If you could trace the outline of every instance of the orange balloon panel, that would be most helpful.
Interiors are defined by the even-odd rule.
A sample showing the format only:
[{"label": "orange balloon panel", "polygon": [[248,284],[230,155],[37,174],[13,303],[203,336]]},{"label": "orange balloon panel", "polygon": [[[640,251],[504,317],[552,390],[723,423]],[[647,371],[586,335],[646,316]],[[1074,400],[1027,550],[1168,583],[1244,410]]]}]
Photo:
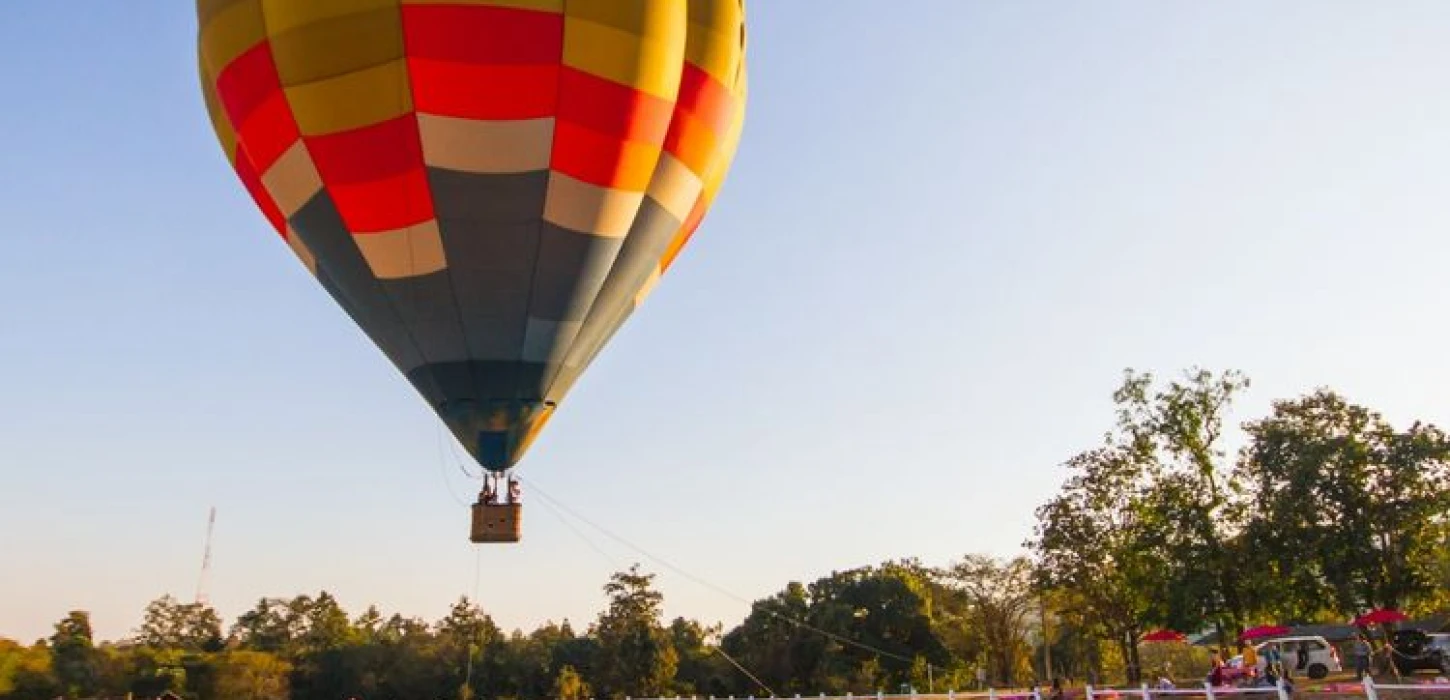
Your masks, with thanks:
[{"label": "orange balloon panel", "polygon": [[740,0],[197,0],[201,85],[216,134],[242,183],[280,235],[325,288],[410,381],[484,467],[498,471],[515,465],[568,390],[656,282],[704,217],[730,165],[740,136],[746,100],[744,7]]}]

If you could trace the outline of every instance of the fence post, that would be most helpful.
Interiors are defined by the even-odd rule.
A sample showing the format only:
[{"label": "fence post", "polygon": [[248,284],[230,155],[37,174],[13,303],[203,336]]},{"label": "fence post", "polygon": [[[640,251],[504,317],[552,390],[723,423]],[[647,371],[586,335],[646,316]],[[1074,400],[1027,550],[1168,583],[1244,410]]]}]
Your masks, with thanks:
[{"label": "fence post", "polygon": [[1141,684],[1142,700],[1152,700],[1150,690],[1148,683],[1144,682]]},{"label": "fence post", "polygon": [[1042,696],[1038,687],[1034,685],[1032,689],[1032,694],[1033,700],[1042,700]]},{"label": "fence post", "polygon": [[997,700],[996,692],[994,687],[989,686],[988,691],[988,696],[989,700]]},{"label": "fence post", "polygon": [[948,696],[948,700],[955,700],[955,696],[954,689],[949,689]]},{"label": "fence post", "polygon": [[1212,683],[1206,680],[1204,683],[1206,699],[1209,700],[1215,700],[1215,696]]},{"label": "fence post", "polygon": [[1094,693],[1093,688],[1091,684],[1087,684],[1085,687],[1085,700],[1094,700]]},{"label": "fence post", "polygon": [[1276,680],[1276,686],[1279,700],[1290,700],[1290,696],[1284,679],[1281,677]]},{"label": "fence post", "polygon": [[1377,692],[1374,681],[1370,675],[1366,674],[1363,679],[1363,684],[1366,694],[1366,700],[1378,700]]},{"label": "fence post", "polygon": [[876,696],[877,700],[884,700],[884,694],[882,690],[878,689]]}]

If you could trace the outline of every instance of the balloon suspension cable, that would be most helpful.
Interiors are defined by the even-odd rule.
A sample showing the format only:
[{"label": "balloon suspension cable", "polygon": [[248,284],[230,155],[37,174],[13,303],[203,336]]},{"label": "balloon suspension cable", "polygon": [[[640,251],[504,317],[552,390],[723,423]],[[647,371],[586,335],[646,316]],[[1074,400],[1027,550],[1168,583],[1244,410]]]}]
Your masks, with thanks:
[{"label": "balloon suspension cable", "polygon": [[621,569],[625,568],[624,564],[618,559],[610,554],[578,527],[560,510],[546,499],[540,499],[539,503],[587,546],[604,558],[616,569]]},{"label": "balloon suspension cable", "polygon": [[[449,457],[445,443],[448,437],[440,425],[439,430],[439,441],[438,445],[439,451],[440,476],[450,497],[459,505],[465,509],[470,506],[464,497],[460,497],[455,490],[448,476],[448,467]],[[464,469],[464,475],[471,478]],[[463,469],[461,461],[458,468]]]},{"label": "balloon suspension cable", "polygon": [[772,698],[776,697],[776,692],[767,685],[753,673],[748,670],[741,664],[723,650],[722,645],[718,643],[707,648],[717,653],[757,684],[760,688],[766,691]]},{"label": "balloon suspension cable", "polygon": [[[842,644],[907,663],[914,663],[915,659],[885,650],[818,627],[798,618],[765,607],[698,576],[690,573],[601,526],[573,510],[541,489],[536,482],[527,481],[531,491],[546,501],[551,502],[562,511],[574,517],[604,535],[650,559],[681,576],[730,598],[751,606],[753,611],[762,612],[782,621],[834,640]],[[927,663],[928,669],[941,670],[946,669]]]}]

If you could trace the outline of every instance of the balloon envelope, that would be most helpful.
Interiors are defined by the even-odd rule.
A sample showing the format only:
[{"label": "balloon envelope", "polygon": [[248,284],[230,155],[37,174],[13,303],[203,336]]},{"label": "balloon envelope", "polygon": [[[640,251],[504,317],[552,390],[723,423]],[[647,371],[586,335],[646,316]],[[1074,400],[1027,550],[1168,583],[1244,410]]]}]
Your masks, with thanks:
[{"label": "balloon envelope", "polygon": [[498,471],[515,465],[578,377],[658,280],[700,223],[729,168],[742,127],[746,93],[744,8],[739,0],[197,0],[201,86],[216,135],[239,178],[271,224],[326,290],[410,381],[482,465]]}]

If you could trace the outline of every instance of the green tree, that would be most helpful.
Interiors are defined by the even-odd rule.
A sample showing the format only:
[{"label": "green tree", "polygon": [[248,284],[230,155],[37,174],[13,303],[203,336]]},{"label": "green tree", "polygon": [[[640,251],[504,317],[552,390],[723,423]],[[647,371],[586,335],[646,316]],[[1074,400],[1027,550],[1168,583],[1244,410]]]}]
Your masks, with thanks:
[{"label": "green tree", "polygon": [[291,611],[288,601],[280,598],[262,598],[252,609],[240,615],[232,630],[232,635],[245,650],[279,653],[287,651],[292,642],[292,631],[290,627]]},{"label": "green tree", "polygon": [[[927,664],[939,670],[951,662],[935,621],[935,587],[928,572],[916,562],[905,561],[836,572],[806,586],[794,581],[774,597],[756,602],[745,621],[725,636],[721,647],[777,693],[844,692],[873,692],[906,684],[926,686],[928,677]],[[752,681],[736,687],[743,691],[758,692]],[[737,673],[737,682],[750,680]]]},{"label": "green tree", "polygon": [[0,637],[0,697],[5,697],[14,689],[14,677],[25,657],[28,650],[11,639]]},{"label": "green tree", "polygon": [[616,572],[604,587],[609,603],[596,622],[593,632],[599,644],[595,667],[597,690],[606,697],[634,696],[638,697],[661,696],[670,690],[678,660],[671,638],[661,625],[663,595],[652,588],[653,574],[641,573],[637,564],[625,572]]},{"label": "green tree", "polygon": [[290,696],[289,678],[293,669],[289,663],[268,652],[233,651],[211,657],[212,671],[209,676],[207,685],[200,694],[207,700],[288,700]]},{"label": "green tree", "polygon": [[[803,621],[810,617],[811,603],[809,591],[804,584],[792,581],[781,591],[766,599],[755,601],[749,614],[743,622],[724,636],[721,645],[724,651],[778,692],[809,692],[804,689],[814,676],[829,639],[802,627],[796,621]],[[761,690],[741,674],[732,686],[740,695]],[[834,682],[824,681],[818,686],[822,691],[834,693],[844,690],[845,680]]]},{"label": "green tree", "polygon": [[1117,646],[1122,658],[1128,660],[1128,682],[1138,681],[1136,649],[1146,621],[1154,611],[1155,594],[1170,574],[1162,554],[1151,546],[1152,533],[1145,525],[1145,516],[1152,507],[1150,478],[1136,452],[1117,446],[1107,446],[1079,454],[1067,462],[1071,475],[1058,495],[1038,509],[1035,537],[1029,544],[1037,558],[1037,585],[1044,590],[1066,591],[1074,605],[1067,610],[1086,629],[1094,630]]},{"label": "green tree", "polygon": [[188,682],[186,667],[187,652],[175,649],[162,649],[146,646],[141,646],[131,650],[129,662],[129,690],[134,694],[141,697],[156,697],[168,691],[180,693],[186,690]]},{"label": "green tree", "polygon": [[435,625],[437,664],[450,680],[452,690],[440,695],[457,694],[464,697],[493,696],[504,675],[504,639],[502,633],[492,619],[465,597],[461,597],[451,608],[449,614]]},{"label": "green tree", "polygon": [[50,638],[53,671],[56,679],[66,695],[78,697],[90,697],[98,690],[99,672],[99,659],[94,643],[89,613],[84,611],[73,611],[55,625],[55,632]]},{"label": "green tree", "polygon": [[0,639],[0,697],[12,700],[51,700],[64,691],[53,673],[51,649],[43,640],[30,647],[22,646],[10,640]]},{"label": "green tree", "polygon": [[361,642],[371,643],[376,641],[385,623],[381,613],[375,605],[370,605],[352,624],[352,637]]},{"label": "green tree", "polygon": [[1214,621],[1220,633],[1240,633],[1252,599],[1251,585],[1238,564],[1241,559],[1241,530],[1232,465],[1223,446],[1226,418],[1236,397],[1251,384],[1245,376],[1235,370],[1218,373],[1196,368],[1156,389],[1154,375],[1126,370],[1123,383],[1113,396],[1118,410],[1118,434],[1109,436],[1109,443],[1122,445],[1147,470],[1150,482],[1149,506],[1141,512],[1153,520],[1146,531],[1154,535],[1152,544],[1172,564],[1165,586],[1157,597],[1159,621],[1182,625],[1206,619]]},{"label": "green tree", "polygon": [[[851,686],[864,692],[875,689],[899,689],[902,685],[926,684],[926,663],[938,668],[948,664],[948,652],[936,633],[933,617],[935,588],[928,570],[917,562],[908,560],[840,572],[814,582],[809,588],[811,605],[808,620],[814,629],[832,632],[835,636],[830,638],[808,629],[812,644],[824,650],[811,683],[829,684],[845,677]],[[847,639],[856,644],[843,644],[840,639]]]},{"label": "green tree", "polygon": [[293,641],[297,644],[301,653],[313,653],[342,648],[353,640],[353,630],[351,620],[333,595],[322,590],[316,597],[298,596],[289,606],[289,626],[292,630]]},{"label": "green tree", "polygon": [[958,623],[965,628],[964,637],[974,640],[973,646],[985,659],[989,680],[1011,686],[1031,680],[1031,648],[1029,644],[1029,619],[1038,608],[1038,595],[1034,588],[1032,563],[1023,556],[1005,561],[982,555],[968,555],[942,573],[952,593],[962,598]]},{"label": "green tree", "polygon": [[177,649],[197,652],[204,651],[216,651],[220,649],[222,622],[215,610],[208,606],[197,603],[183,604],[169,595],[165,595],[148,604],[143,615],[143,622],[135,636],[135,642],[155,649]]},{"label": "green tree", "polygon": [[[1275,402],[1271,415],[1246,426],[1251,440],[1241,456],[1238,475],[1251,486],[1253,509],[1251,531],[1264,548],[1279,554],[1281,571],[1296,599],[1330,599],[1341,616],[1379,607],[1401,608],[1437,598],[1441,594],[1439,577],[1450,511],[1450,439],[1436,427],[1417,423],[1398,431],[1376,412],[1349,402],[1332,391],[1322,389],[1297,399]],[[1308,612],[1306,605],[1295,606],[1292,600],[1285,606],[1297,612]]]},{"label": "green tree", "polygon": [[708,627],[697,621],[677,617],[671,623],[668,629],[678,660],[675,688],[676,694],[692,696],[701,695],[729,695],[736,685],[733,681],[738,672],[730,666],[724,658],[710,648],[710,640],[719,637],[722,631],[719,625]]},{"label": "green tree", "polygon": [[584,700],[592,695],[589,686],[572,666],[566,665],[559,670],[550,690],[550,697],[560,700]]}]

